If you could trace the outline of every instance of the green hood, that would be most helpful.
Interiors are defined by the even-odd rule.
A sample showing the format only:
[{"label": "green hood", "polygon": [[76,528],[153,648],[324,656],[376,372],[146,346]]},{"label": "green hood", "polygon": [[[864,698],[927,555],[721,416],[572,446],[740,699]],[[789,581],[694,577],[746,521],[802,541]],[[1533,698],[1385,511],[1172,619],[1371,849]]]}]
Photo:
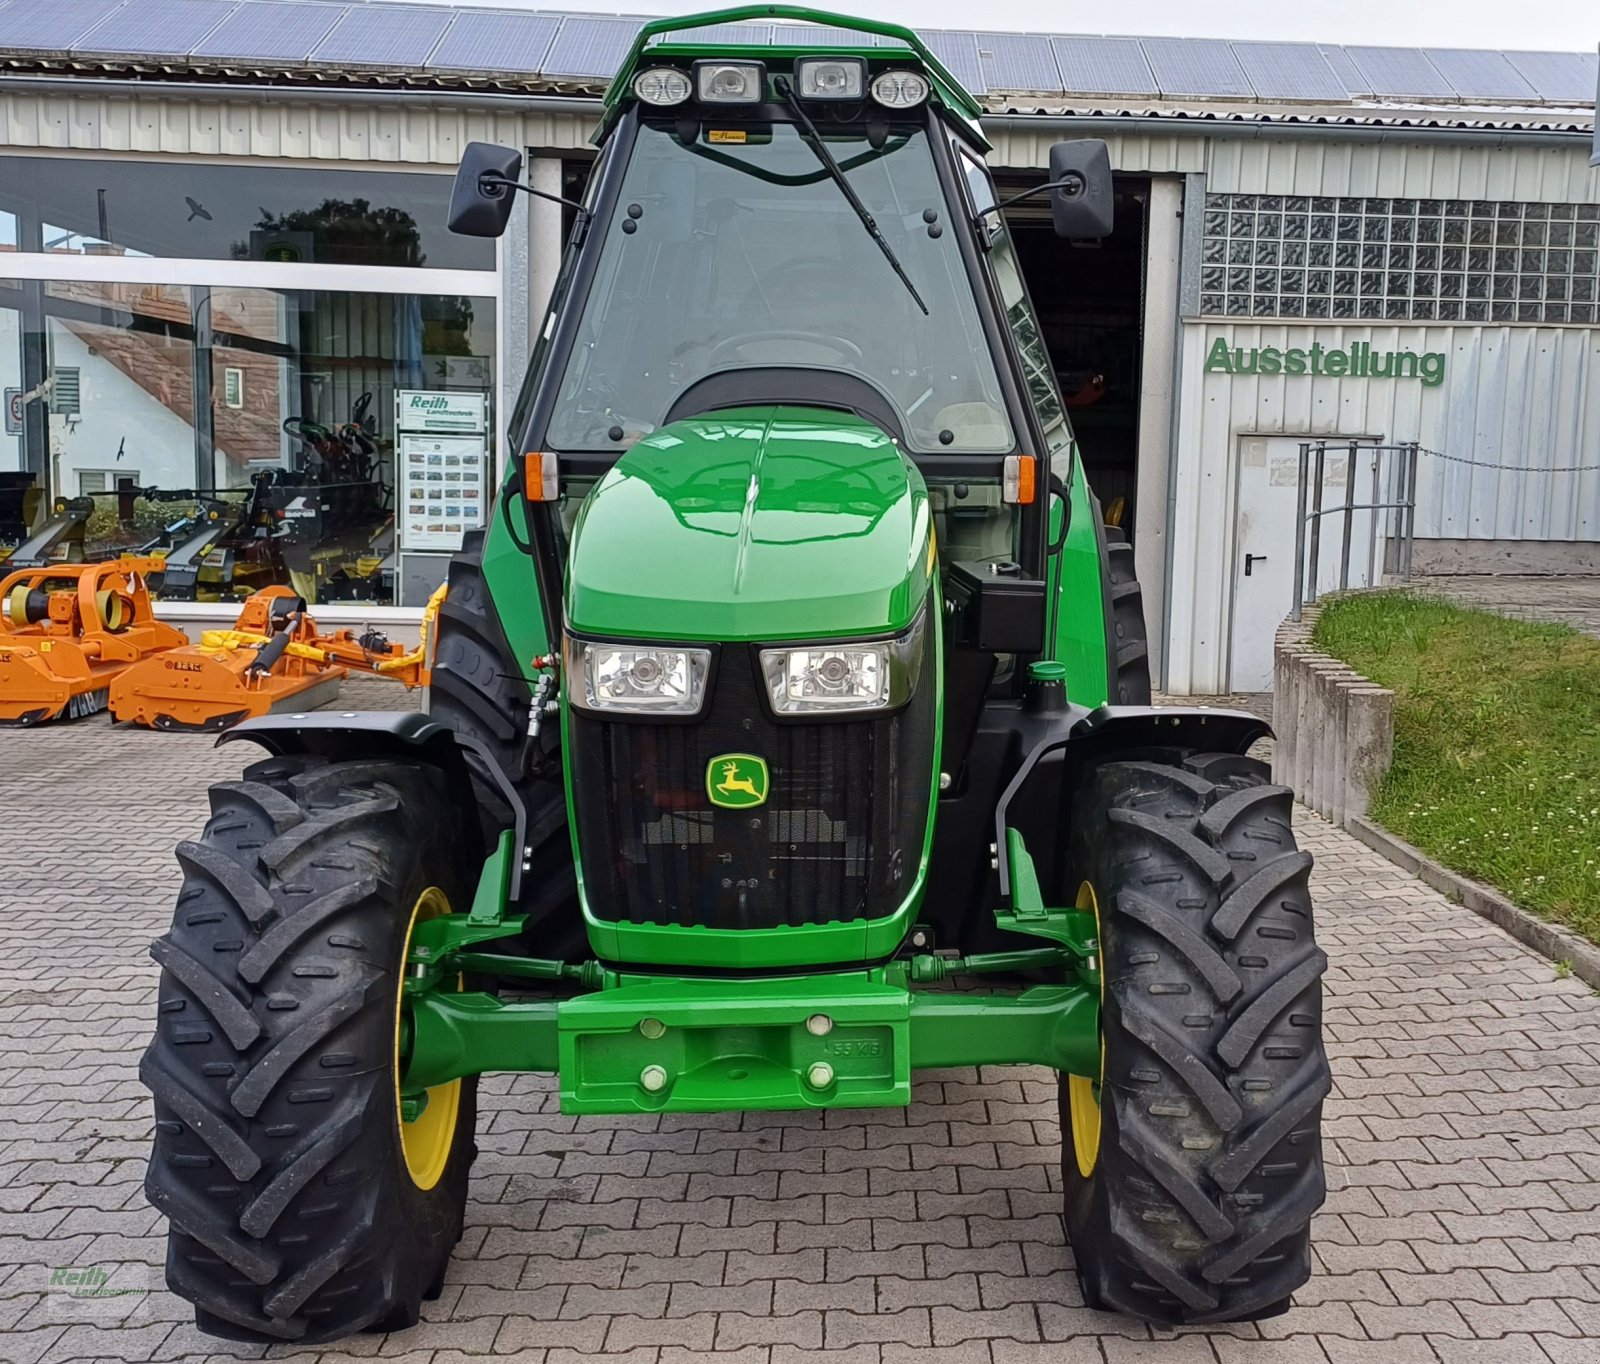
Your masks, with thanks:
[{"label": "green hood", "polygon": [[732,641],[856,636],[895,632],[909,625],[927,592],[932,564],[928,496],[920,474],[882,430],[851,415],[800,407],[761,407],[691,418],[661,429],[632,447],[588,495],[574,531],[567,586],[568,626],[580,634],[608,637]]}]

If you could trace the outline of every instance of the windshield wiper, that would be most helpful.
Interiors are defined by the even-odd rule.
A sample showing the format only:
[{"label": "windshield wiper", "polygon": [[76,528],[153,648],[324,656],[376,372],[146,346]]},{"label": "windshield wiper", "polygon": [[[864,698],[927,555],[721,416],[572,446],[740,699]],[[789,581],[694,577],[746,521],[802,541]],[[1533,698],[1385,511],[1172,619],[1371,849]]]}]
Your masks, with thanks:
[{"label": "windshield wiper", "polygon": [[801,135],[843,194],[854,212],[923,313],[928,316],[929,310],[870,213],[853,189],[836,160],[826,146],[786,77],[780,76],[774,82],[775,88],[794,115],[801,129]]}]

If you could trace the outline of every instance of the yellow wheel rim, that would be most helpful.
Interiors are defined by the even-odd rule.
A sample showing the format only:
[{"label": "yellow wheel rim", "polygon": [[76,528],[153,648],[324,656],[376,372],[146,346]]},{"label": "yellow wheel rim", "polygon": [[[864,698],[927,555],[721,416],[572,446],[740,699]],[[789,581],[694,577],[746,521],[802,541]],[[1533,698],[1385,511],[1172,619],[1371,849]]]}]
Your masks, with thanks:
[{"label": "yellow wheel rim", "polygon": [[[1099,1093],[1104,1078],[1105,1054],[1102,1030],[1099,1079],[1095,1081],[1074,1074],[1068,1077],[1068,1101],[1071,1137],[1079,1173],[1085,1179],[1091,1177],[1097,1165],[1101,1135],[1102,1117]],[[1105,990],[1105,967],[1103,945],[1099,944],[1100,934],[1100,916],[1097,896],[1091,883],[1084,881],[1080,887],[1075,906],[1078,910],[1090,910],[1095,914],[1097,949],[1100,956],[1102,1010]]]},{"label": "yellow wheel rim", "polygon": [[[405,1120],[402,1107],[400,1049],[404,990],[397,991],[394,1073],[396,1116],[399,1127],[404,1158],[410,1176],[417,1187],[424,1190],[432,1189],[442,1176],[451,1154],[460,1106],[461,1082],[458,1078],[426,1090],[427,1103],[419,1114],[409,1122]],[[402,977],[407,968],[413,931],[417,923],[451,912],[448,899],[439,888],[431,887],[422,893],[413,909],[406,933],[401,965]]]}]

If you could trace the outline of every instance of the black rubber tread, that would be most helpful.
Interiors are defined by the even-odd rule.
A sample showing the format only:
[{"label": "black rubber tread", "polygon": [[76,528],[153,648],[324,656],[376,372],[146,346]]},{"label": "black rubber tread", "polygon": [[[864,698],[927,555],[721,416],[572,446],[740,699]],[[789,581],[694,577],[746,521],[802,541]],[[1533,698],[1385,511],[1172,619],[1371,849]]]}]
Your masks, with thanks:
[{"label": "black rubber tread", "polygon": [[[482,568],[484,532],[480,529],[465,535],[462,551],[451,558],[448,574],[448,590],[437,617],[435,659],[430,678],[428,713],[481,741],[513,781],[521,777],[521,751],[532,693],[524,671],[532,661],[513,658]],[[532,569],[530,564],[528,609],[532,609]]]},{"label": "black rubber tread", "polygon": [[[462,551],[451,559],[447,593],[438,615],[436,655],[428,696],[429,715],[480,741],[523,800],[527,823],[522,896],[516,909],[528,923],[520,943],[529,951],[542,957],[575,960],[589,955],[579,902],[564,790],[559,780],[529,776],[524,768],[523,753],[532,690],[512,654],[482,570],[484,533],[481,529],[466,533]],[[512,816],[485,773],[476,784],[481,803],[504,829]],[[522,609],[535,610],[531,564],[528,599]],[[469,766],[476,768],[479,760],[469,753]]]},{"label": "black rubber tread", "polygon": [[1233,756],[1162,751],[1091,767],[1076,794],[1068,866],[1069,884],[1092,883],[1100,905],[1105,1062],[1099,1159],[1087,1180],[1079,1171],[1070,1125],[1066,1077],[1060,1083],[1065,1217],[1087,1303],[1170,1324],[1255,1320],[1282,1312],[1310,1272],[1309,1223],[1325,1195],[1320,1132],[1321,1103],[1332,1083],[1320,1036],[1320,982],[1327,960],[1314,941],[1308,882],[1311,858],[1295,849],[1289,789],[1270,785],[1264,764]]},{"label": "black rubber tread", "polygon": [[1141,590],[1135,575],[1133,548],[1119,528],[1105,527],[1111,613],[1109,646],[1112,651],[1116,673],[1115,693],[1110,699],[1115,705],[1150,705],[1152,698],[1147,632]]},{"label": "black rubber tread", "polygon": [[313,757],[258,762],[244,779],[211,788],[212,815],[201,838],[178,850],[185,877],[170,932],[151,947],[162,970],[156,1032],[139,1069],[155,1100],[156,1134],[145,1185],[148,1199],[169,1221],[167,1283],[194,1305],[201,1330],[244,1342],[326,1341],[416,1315],[426,1292],[437,1286],[460,1233],[474,1143],[476,1081],[464,1081],[454,1148],[441,1180],[429,1191],[418,1189],[403,1165],[392,1078],[401,951],[412,907],[431,884],[464,909],[475,875],[460,853],[476,844],[448,818],[448,783],[436,768],[398,761],[332,763]]}]

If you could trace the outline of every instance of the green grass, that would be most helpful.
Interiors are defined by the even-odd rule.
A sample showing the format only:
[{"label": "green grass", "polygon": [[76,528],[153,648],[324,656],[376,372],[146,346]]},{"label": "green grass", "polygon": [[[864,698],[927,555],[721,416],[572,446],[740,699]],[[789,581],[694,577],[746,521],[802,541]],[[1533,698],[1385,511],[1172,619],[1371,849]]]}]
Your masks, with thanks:
[{"label": "green grass", "polygon": [[1520,622],[1423,598],[1388,592],[1331,601],[1315,625],[1316,646],[1396,692],[1394,763],[1371,812],[1375,820],[1456,871],[1496,887],[1517,902],[1600,943],[1600,642],[1563,626]]}]

